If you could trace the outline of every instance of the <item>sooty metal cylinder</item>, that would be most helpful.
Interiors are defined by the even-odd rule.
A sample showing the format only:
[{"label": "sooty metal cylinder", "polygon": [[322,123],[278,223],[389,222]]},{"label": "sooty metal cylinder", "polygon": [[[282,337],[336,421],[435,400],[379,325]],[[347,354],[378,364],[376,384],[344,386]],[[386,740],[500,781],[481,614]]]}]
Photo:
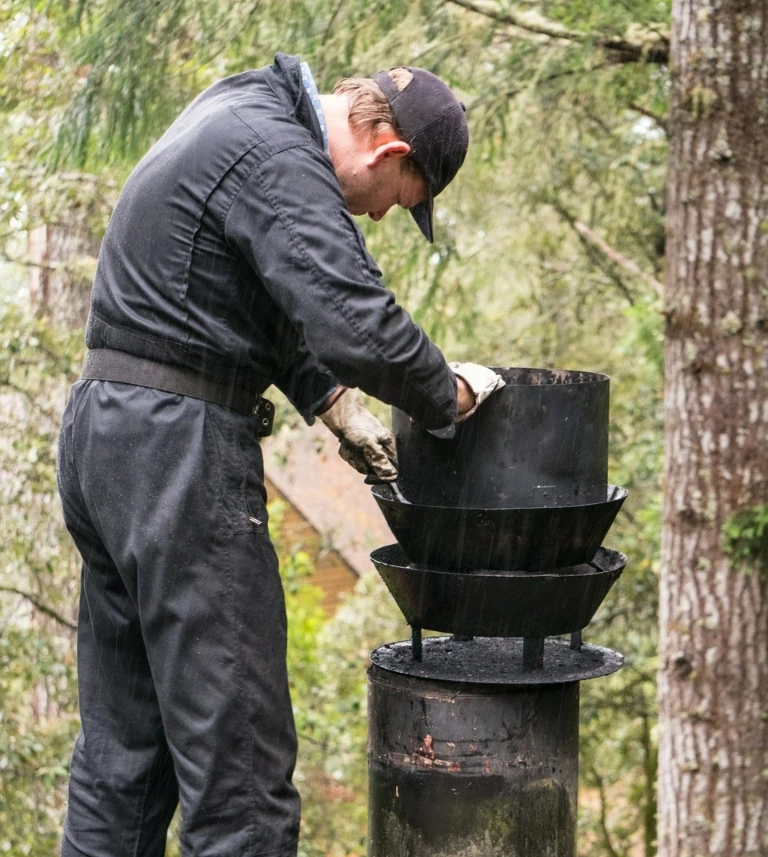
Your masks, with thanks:
[{"label": "sooty metal cylinder", "polygon": [[579,682],[519,685],[447,681],[393,672],[374,664],[369,673],[369,857],[576,857]]},{"label": "sooty metal cylinder", "polygon": [[435,438],[399,409],[393,409],[393,430],[396,438],[399,464],[399,487],[410,503],[465,508],[500,509],[546,508],[601,503],[606,500],[608,449],[609,376],[579,371],[526,368],[496,368],[507,384],[487,400],[472,418],[457,425],[454,439]]}]

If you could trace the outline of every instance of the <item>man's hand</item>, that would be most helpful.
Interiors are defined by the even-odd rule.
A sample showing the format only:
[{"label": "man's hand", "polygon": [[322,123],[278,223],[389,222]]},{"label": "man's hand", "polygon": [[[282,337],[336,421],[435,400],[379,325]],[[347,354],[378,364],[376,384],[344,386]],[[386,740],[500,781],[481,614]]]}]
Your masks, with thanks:
[{"label": "man's hand", "polygon": [[475,404],[476,400],[475,394],[470,386],[462,377],[457,375],[456,377],[457,383],[457,402],[458,416],[470,411]]},{"label": "man's hand", "polygon": [[318,415],[328,428],[340,440],[339,455],[360,473],[374,475],[384,482],[396,481],[398,475],[394,434],[360,403],[360,395],[357,390],[346,390],[334,397],[332,393],[330,398],[334,400],[330,407]]},{"label": "man's hand", "polygon": [[493,370],[478,364],[453,362],[448,364],[457,377],[458,393],[458,414],[455,420],[456,423],[462,422],[474,413],[477,409],[491,394],[505,385],[504,380]]}]

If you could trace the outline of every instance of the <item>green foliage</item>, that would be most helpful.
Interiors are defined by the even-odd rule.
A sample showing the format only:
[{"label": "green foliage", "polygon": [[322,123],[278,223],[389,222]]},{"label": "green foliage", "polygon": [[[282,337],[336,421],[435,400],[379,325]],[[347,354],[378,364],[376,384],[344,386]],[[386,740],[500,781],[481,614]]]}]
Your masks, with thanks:
[{"label": "green foliage", "polygon": [[735,564],[747,573],[752,573],[756,570],[761,577],[768,579],[768,505],[764,504],[745,509],[740,509],[729,518],[723,526],[724,551],[731,556]]},{"label": "green foliage", "polygon": [[285,588],[288,620],[288,665],[296,726],[299,739],[299,758],[295,779],[301,790],[303,807],[300,857],[354,857],[365,853],[367,773],[366,754],[366,727],[367,666],[369,651],[384,643],[407,635],[407,627],[380,579],[373,574],[363,577],[335,615],[327,618],[321,606],[323,591],[307,582],[315,568],[303,545],[283,543],[278,535],[285,508],[280,501],[270,503],[270,532],[274,534]]},{"label": "green foliage", "polygon": [[286,612],[289,618],[288,629],[288,666],[293,698],[301,702],[294,705],[297,730],[301,735],[307,732],[312,715],[312,698],[315,693],[320,666],[318,660],[318,641],[325,618],[325,613],[322,607],[323,591],[307,582],[314,571],[313,561],[301,544],[295,545],[283,544],[279,538],[280,524],[285,510],[282,502],[276,501],[269,504],[270,529],[280,561],[280,569],[285,591],[286,603]]},{"label": "green foliage", "polygon": [[[341,3],[336,0],[171,0],[70,0],[64,3],[0,0],[0,106],[6,125],[0,148],[1,261],[5,260],[0,321],[0,485],[4,511],[0,527],[0,642],[12,665],[1,687],[0,743],[9,748],[0,791],[0,831],[11,831],[31,854],[50,854],[58,833],[74,715],[71,621],[77,586],[77,560],[58,516],[54,477],[56,431],[68,384],[81,362],[82,332],[60,331],[25,305],[26,233],[34,225],[76,225],[99,237],[127,171],[190,98],[217,78],[269,62],[277,49],[303,54],[324,92],[339,78],[405,62],[431,68],[458,90],[468,107],[472,146],[459,179],[436,201],[436,244],[424,243],[406,212],[393,212],[382,224],[365,224],[369,247],[398,297],[450,357],[500,365],[544,365],[605,371],[612,376],[610,477],[631,493],[608,541],[630,557],[626,571],[586,634],[589,641],[612,646],[628,655],[624,671],[583,687],[581,849],[587,857],[655,852],[655,670],[662,405],[662,324],[655,292],[578,230],[580,223],[656,279],[663,272],[668,69],[654,62],[633,62],[599,46],[602,36],[649,43],[668,27],[668,1],[545,0],[495,6],[524,16],[532,31],[437,0]],[[300,749],[297,777],[304,797],[302,857],[349,857],[365,853],[365,659],[375,646],[407,635],[401,619],[378,578],[365,578],[335,617],[323,616],[319,592],[306,582],[312,566],[302,545],[278,544],[290,624],[289,662]],[[761,514],[729,523],[725,536],[736,555],[752,551],[766,524]],[[549,40],[534,30],[544,20],[586,37]],[[79,265],[65,262],[54,273],[70,280],[82,279]],[[45,686],[50,708],[37,721],[33,701]],[[54,661],[67,675],[52,675]]]},{"label": "green foliage", "polygon": [[72,545],[60,519],[55,478],[55,441],[64,391],[80,345],[70,333],[57,333],[44,318],[36,317],[9,299],[0,309],[0,471],[0,496],[4,512],[0,519],[0,771],[0,849],[11,853],[47,857],[54,851],[60,830],[69,758],[77,726],[74,642],[72,608],[78,568]]},{"label": "green foliage", "polygon": [[380,578],[372,573],[361,578],[336,614],[325,623],[318,637],[316,657],[317,665],[316,682],[310,697],[294,696],[295,707],[304,710],[304,727],[299,736],[299,762],[296,779],[302,791],[303,803],[302,840],[300,844],[300,857],[362,857],[365,853],[367,790],[367,764],[366,747],[367,725],[367,669],[370,651],[386,642],[407,638],[409,630]]},{"label": "green foliage", "polygon": [[3,609],[0,630],[0,830],[0,851],[33,857],[49,857],[56,849],[63,809],[63,797],[68,774],[68,761],[77,728],[74,655],[69,637],[43,632],[32,626],[26,611],[17,609],[14,615]]}]

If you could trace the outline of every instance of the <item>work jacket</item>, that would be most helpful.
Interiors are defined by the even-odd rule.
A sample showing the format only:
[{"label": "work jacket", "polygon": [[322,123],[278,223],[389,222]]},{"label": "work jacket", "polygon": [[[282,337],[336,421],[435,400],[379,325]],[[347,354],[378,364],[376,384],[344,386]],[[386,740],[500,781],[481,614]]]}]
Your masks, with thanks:
[{"label": "work jacket", "polygon": [[223,79],[196,97],[135,168],[124,187],[108,227],[100,253],[86,335],[88,348],[110,348],[193,369],[207,376],[263,389],[272,383],[282,389],[309,423],[327,396],[339,383],[358,388],[402,409],[429,429],[450,425],[456,412],[456,382],[442,355],[383,285],[381,273],[367,251],[359,228],[347,209],[331,160],[324,151],[317,116],[302,86],[299,58],[278,53],[272,66]]}]

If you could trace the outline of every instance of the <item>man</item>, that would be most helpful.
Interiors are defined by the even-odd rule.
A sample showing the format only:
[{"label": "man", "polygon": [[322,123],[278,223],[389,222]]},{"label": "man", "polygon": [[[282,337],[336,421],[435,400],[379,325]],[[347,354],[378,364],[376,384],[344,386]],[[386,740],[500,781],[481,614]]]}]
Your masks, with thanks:
[{"label": "man", "polygon": [[468,140],[463,108],[440,80],[419,68],[377,74],[373,81],[346,81],[330,96],[318,96],[308,68],[296,58],[279,53],[273,66],[220,81],[194,100],[137,166],[121,194],[102,245],[86,336],[89,351],[82,380],[75,384],[62,421],[58,479],[66,523],[83,558],[78,647],[82,731],[74,748],[63,850],[65,857],[155,857],[164,853],[167,826],[179,799],[182,807],[182,851],[190,857],[282,857],[296,854],[300,801],[291,781],[296,745],[285,667],[285,609],[275,554],[269,539],[259,435],[267,434],[271,413],[261,394],[272,382],[282,389],[309,423],[318,415],[340,439],[342,455],[360,470],[388,481],[397,477],[393,437],[358,401],[354,386],[403,409],[428,429],[439,430],[470,413],[501,382],[492,371],[469,363],[450,370],[441,354],[388,293],[351,214],[381,218],[394,203],[410,209],[424,235],[432,240],[432,199],[452,179],[464,159]]}]

